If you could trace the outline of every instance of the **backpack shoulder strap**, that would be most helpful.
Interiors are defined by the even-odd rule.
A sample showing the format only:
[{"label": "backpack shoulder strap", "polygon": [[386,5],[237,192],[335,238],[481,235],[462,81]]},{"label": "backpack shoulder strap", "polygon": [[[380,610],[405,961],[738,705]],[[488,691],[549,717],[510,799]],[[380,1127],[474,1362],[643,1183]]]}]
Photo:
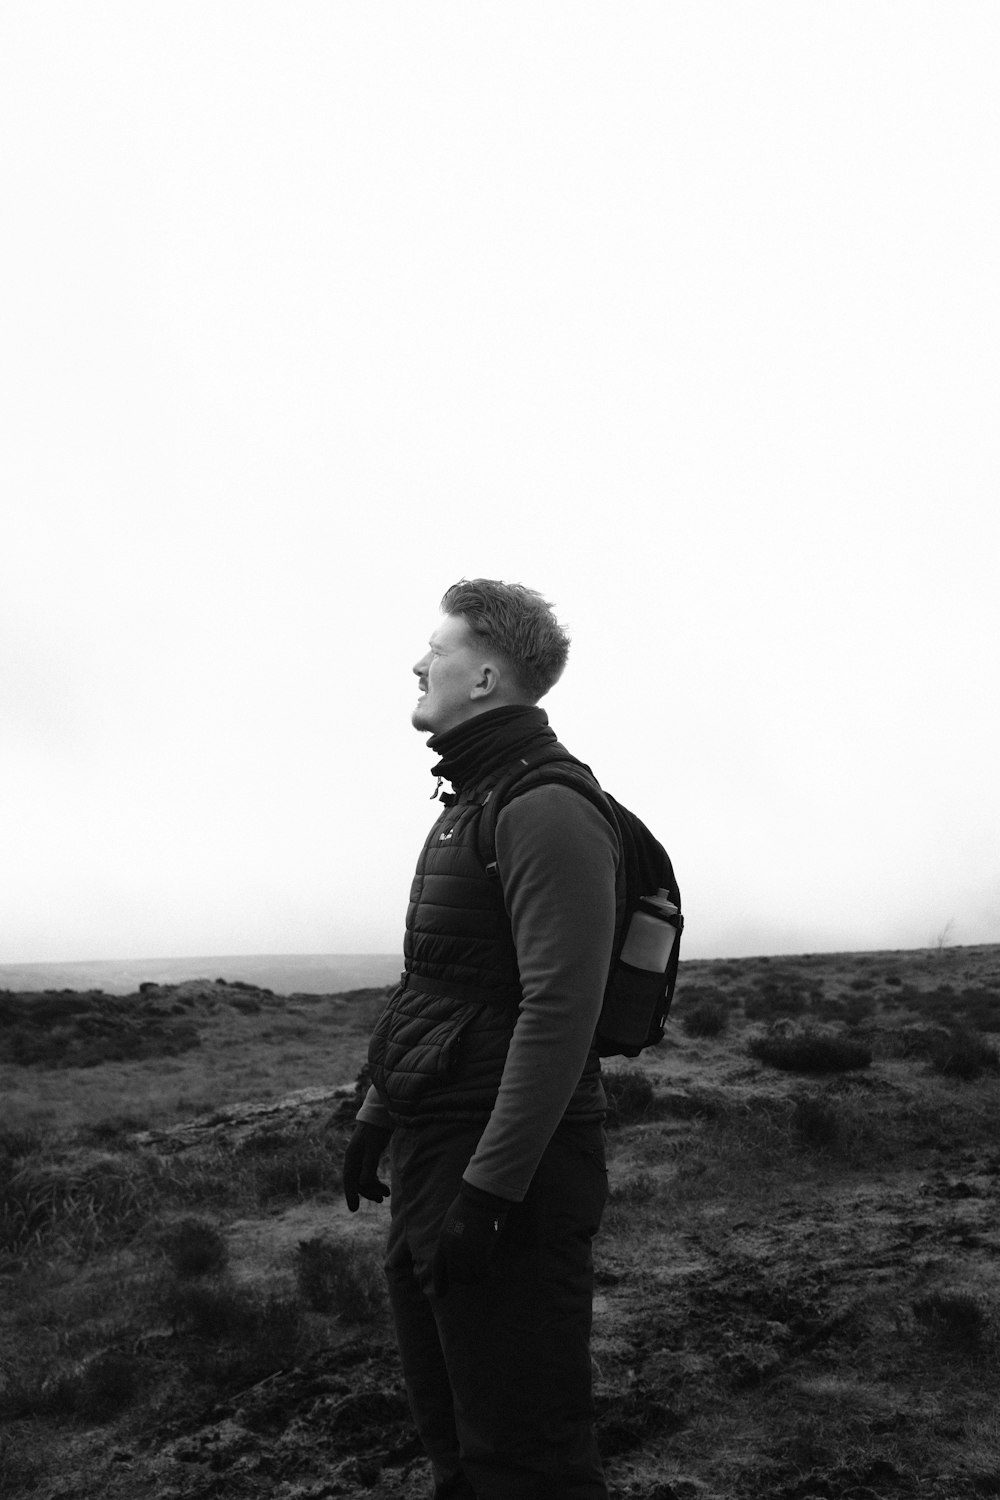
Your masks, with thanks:
[{"label": "backpack shoulder strap", "polygon": [[625,853],[623,833],[613,800],[603,792],[589,767],[557,743],[520,760],[502,772],[496,780],[481,789],[482,813],[479,824],[478,849],[488,874],[497,875],[495,836],[498,817],[504,807],[518,795],[543,785],[564,785],[580,793],[598,809],[611,825],[621,848]]}]

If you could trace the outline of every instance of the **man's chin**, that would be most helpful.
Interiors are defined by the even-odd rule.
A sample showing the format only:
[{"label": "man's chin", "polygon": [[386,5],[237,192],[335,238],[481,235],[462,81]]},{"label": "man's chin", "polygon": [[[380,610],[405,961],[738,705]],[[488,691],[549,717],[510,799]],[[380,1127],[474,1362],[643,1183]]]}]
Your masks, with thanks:
[{"label": "man's chin", "polygon": [[428,733],[433,732],[433,724],[429,722],[422,705],[418,704],[414,709],[411,716],[411,722],[414,728],[419,732],[423,732]]}]

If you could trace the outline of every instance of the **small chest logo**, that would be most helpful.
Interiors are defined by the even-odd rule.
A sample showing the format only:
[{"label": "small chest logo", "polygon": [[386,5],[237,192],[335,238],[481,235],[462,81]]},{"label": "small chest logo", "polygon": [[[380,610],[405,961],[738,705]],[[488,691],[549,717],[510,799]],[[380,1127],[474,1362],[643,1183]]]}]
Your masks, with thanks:
[{"label": "small chest logo", "polygon": [[452,839],[454,833],[454,829],[439,834],[439,841],[448,841]]}]

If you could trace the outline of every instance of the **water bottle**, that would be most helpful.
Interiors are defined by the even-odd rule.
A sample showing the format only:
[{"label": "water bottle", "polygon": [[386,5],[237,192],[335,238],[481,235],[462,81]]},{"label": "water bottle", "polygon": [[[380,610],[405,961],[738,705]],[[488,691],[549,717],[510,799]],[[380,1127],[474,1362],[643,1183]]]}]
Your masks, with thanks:
[{"label": "water bottle", "polygon": [[620,956],[622,962],[634,968],[654,973],[664,973],[677,935],[676,927],[670,918],[677,916],[679,908],[671,901],[668,889],[660,888],[655,895],[642,897],[632,915]]}]

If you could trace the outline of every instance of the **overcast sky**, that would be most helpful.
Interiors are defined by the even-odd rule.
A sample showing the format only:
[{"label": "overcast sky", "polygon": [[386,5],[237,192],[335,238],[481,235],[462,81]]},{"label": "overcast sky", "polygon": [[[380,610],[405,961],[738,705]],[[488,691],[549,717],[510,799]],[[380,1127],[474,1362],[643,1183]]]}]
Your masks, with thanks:
[{"label": "overcast sky", "polygon": [[574,636],[569,668],[545,704],[559,734],[667,843],[685,894],[688,957],[850,949],[1000,941],[1000,778],[997,773],[1000,522],[1000,7],[989,3],[546,3],[252,3],[7,3],[0,14],[2,505],[0,552],[0,962],[398,949],[412,864],[435,809],[425,740],[410,727],[414,677],[444,589],[463,574],[520,580],[547,593]]}]

